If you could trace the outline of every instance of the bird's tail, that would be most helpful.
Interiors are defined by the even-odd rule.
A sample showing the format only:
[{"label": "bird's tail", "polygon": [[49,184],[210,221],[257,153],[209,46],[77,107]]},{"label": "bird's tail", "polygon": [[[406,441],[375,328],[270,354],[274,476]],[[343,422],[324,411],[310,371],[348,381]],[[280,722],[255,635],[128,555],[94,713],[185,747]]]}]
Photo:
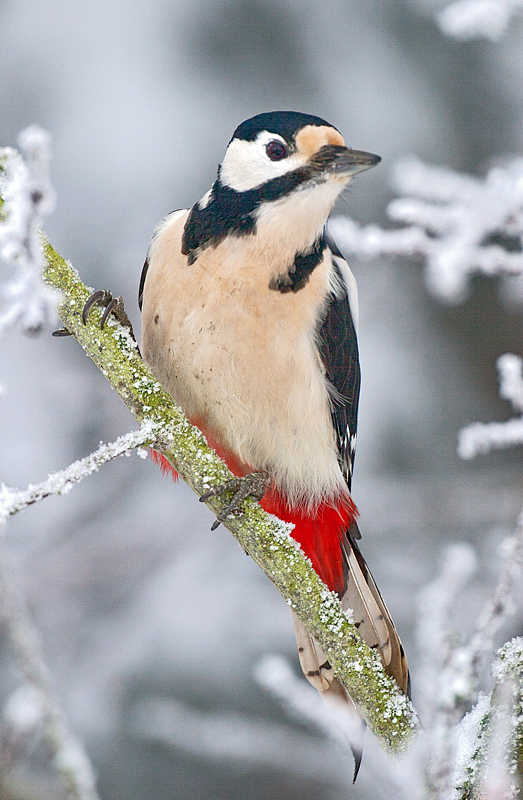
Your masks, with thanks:
[{"label": "bird's tail", "polygon": [[[393,678],[404,693],[410,696],[410,681],[406,656],[392,619],[355,540],[360,535],[354,522],[349,532],[343,537],[342,548],[346,577],[344,592],[340,596],[340,603],[344,610],[350,609],[358,632],[371,648],[378,651],[386,673]],[[293,612],[293,618],[301,667],[305,675],[327,704],[339,707],[343,705],[357,723],[352,726],[349,742],[355,759],[354,781],[361,763],[365,725],[347,691],[335,675],[329,662],[317,641],[313,638],[299,618]]]}]

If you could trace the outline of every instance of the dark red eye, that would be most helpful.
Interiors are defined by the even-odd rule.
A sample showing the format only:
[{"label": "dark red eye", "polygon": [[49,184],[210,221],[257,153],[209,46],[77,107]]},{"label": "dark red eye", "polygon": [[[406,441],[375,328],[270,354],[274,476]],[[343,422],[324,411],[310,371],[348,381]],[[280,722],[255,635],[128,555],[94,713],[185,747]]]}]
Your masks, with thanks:
[{"label": "dark red eye", "polygon": [[266,151],[267,155],[271,160],[276,161],[283,159],[287,156],[287,148],[283,143],[279,141],[274,140],[269,142],[266,146]]}]

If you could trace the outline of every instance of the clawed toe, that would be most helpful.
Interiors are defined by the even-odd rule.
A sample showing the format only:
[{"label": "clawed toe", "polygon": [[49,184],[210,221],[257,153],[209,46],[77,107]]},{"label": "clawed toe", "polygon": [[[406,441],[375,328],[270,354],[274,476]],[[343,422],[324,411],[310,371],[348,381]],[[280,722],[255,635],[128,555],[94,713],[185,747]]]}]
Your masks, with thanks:
[{"label": "clawed toe", "polygon": [[242,477],[233,479],[208,491],[199,498],[200,502],[205,502],[214,496],[220,496],[227,492],[234,492],[233,497],[217,516],[217,518],[211,527],[212,531],[216,530],[219,525],[232,513],[240,511],[243,502],[247,497],[251,497],[256,500],[262,500],[270,480],[268,473],[261,471],[259,472],[254,472]]},{"label": "clawed toe", "polygon": [[[97,290],[91,294],[84,306],[82,313],[82,321],[84,325],[86,325],[89,314],[95,304],[99,304],[106,307],[106,311],[113,301],[113,298],[111,292],[107,290]],[[104,313],[101,326],[103,328],[106,318]]]},{"label": "clawed toe", "polygon": [[112,298],[105,309],[102,316],[100,328],[103,329],[106,321],[110,313],[114,312],[118,305],[118,303],[122,298]]},{"label": "clawed toe", "polygon": [[59,329],[52,332],[52,336],[55,337],[65,337],[74,335],[65,327]]},{"label": "clawed toe", "polygon": [[[107,290],[97,290],[91,294],[84,306],[82,313],[82,321],[85,326],[87,324],[89,315],[93,307],[98,304],[104,308],[99,328],[103,329],[108,318],[112,314],[123,326],[128,328],[132,338],[136,341],[131,322],[125,310],[122,297],[113,297],[111,292]],[[61,336],[66,334],[57,334]]]}]

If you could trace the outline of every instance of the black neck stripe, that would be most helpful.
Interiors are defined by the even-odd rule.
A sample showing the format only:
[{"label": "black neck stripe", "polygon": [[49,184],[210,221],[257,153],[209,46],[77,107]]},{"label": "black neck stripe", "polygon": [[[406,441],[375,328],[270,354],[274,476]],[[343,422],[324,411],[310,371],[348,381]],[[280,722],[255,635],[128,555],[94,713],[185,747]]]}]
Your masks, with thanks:
[{"label": "black neck stripe", "polygon": [[297,253],[292,264],[287,273],[281,275],[272,279],[269,284],[270,289],[284,293],[293,291],[295,293],[305,286],[314,270],[322,260],[326,244],[322,237],[316,241],[311,249],[305,253]]},{"label": "black neck stripe", "polygon": [[311,168],[302,167],[265,183],[253,189],[239,192],[222,184],[219,175],[212,189],[210,198],[205,208],[200,208],[197,202],[193,207],[186,222],[182,242],[182,253],[188,255],[190,264],[194,262],[198,255],[197,251],[209,246],[217,246],[227,235],[240,236],[252,234],[256,231],[255,211],[263,202],[272,202],[284,197],[312,178]]}]

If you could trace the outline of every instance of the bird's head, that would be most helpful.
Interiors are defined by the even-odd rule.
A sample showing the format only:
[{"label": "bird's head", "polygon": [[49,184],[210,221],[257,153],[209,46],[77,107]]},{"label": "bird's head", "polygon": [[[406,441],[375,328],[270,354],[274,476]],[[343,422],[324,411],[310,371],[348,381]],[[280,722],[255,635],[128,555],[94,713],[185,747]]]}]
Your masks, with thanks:
[{"label": "bird's head", "polygon": [[245,121],[235,131],[228,147],[219,172],[219,179],[222,184],[238,192],[253,190],[265,185],[267,191],[270,185],[274,186],[274,194],[281,196],[296,189],[302,189],[328,181],[338,185],[340,191],[354,175],[377,164],[382,159],[373,154],[348,148],[338,130],[321,118],[301,113],[280,111],[260,114]]},{"label": "bird's head", "polygon": [[284,241],[287,250],[304,251],[317,239],[338,196],[354,175],[375,165],[381,160],[379,156],[347,147],[339,131],[321,118],[297,112],[277,111],[254,116],[237,127],[230,141],[213,187],[192,209],[185,228],[182,249],[192,262],[204,248],[217,245],[226,238],[256,234],[260,245],[266,247],[269,240],[276,248]]}]

